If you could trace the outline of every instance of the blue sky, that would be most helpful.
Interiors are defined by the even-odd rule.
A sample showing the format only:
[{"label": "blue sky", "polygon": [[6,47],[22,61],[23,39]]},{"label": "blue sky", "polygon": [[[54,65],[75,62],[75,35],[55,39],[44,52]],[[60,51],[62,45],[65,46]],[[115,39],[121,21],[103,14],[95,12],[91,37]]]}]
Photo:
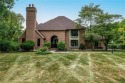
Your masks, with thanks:
[{"label": "blue sky", "polygon": [[[74,20],[78,18],[79,11],[80,11],[82,6],[87,5],[90,3],[93,3],[97,5],[100,4],[100,8],[104,10],[104,11],[112,14],[112,13],[116,14],[120,14],[124,16],[122,17],[125,17],[125,0],[17,0],[19,1],[15,1],[15,4],[12,10],[16,12],[17,13],[21,13],[24,17],[25,19],[26,15],[26,7],[30,4],[34,4],[37,9],[37,19],[38,23],[43,23],[58,16],[65,16],[71,19],[72,20]],[[25,24],[24,22],[24,26],[25,28]]]}]

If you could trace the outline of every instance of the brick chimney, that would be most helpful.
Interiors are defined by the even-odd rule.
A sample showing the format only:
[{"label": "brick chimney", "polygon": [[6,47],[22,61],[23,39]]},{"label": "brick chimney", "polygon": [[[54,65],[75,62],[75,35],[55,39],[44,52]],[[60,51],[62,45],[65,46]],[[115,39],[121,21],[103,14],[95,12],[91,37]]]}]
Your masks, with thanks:
[{"label": "brick chimney", "polygon": [[29,4],[29,7],[26,8],[26,40],[31,40],[35,42],[35,36],[36,22],[36,16],[37,10],[34,6],[34,4],[30,5],[32,4]]}]

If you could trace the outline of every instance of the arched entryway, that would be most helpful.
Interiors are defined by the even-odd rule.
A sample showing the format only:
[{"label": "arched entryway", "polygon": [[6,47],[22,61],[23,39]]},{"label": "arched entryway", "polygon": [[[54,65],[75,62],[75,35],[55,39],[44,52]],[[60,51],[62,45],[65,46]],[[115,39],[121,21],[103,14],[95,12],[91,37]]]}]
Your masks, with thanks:
[{"label": "arched entryway", "polygon": [[57,48],[58,38],[57,36],[52,36],[51,39],[51,48]]}]

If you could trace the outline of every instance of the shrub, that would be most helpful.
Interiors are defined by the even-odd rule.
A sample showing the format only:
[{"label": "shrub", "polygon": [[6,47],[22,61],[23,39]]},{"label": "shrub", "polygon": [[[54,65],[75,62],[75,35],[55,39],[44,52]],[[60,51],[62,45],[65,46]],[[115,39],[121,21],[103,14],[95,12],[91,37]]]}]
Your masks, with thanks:
[{"label": "shrub", "polygon": [[43,52],[48,51],[48,47],[44,46],[45,47],[40,48],[40,52],[41,50]]},{"label": "shrub", "polygon": [[10,43],[10,41],[6,40],[1,40],[0,43],[0,51],[4,51],[3,52],[9,51]]},{"label": "shrub", "polygon": [[50,54],[52,53],[49,51],[45,51],[43,52],[39,50],[37,50],[36,53],[37,54],[43,55]]},{"label": "shrub", "polygon": [[116,44],[112,44],[114,45],[111,45],[111,49],[117,49],[117,45]]},{"label": "shrub", "polygon": [[19,46],[25,51],[29,51],[34,49],[33,48],[35,44],[33,41],[29,40],[24,42]]},{"label": "shrub", "polygon": [[118,45],[116,44],[108,44],[108,48],[111,49],[117,49],[118,47]]},{"label": "shrub", "polygon": [[37,50],[36,53],[37,54],[43,55],[47,54],[51,54],[51,53],[48,49],[48,47],[44,46],[46,47],[43,47]]},{"label": "shrub", "polygon": [[120,44],[119,47],[121,49],[125,49],[125,45],[124,44]]},{"label": "shrub", "polygon": [[85,45],[82,43],[81,43],[79,48],[80,50],[84,50],[85,49]]},{"label": "shrub", "polygon": [[65,50],[65,43],[63,42],[59,42],[57,45],[58,50],[63,51]]},{"label": "shrub", "polygon": [[51,47],[51,43],[49,42],[45,42],[43,46],[45,47],[45,46],[49,48]]},{"label": "shrub", "polygon": [[19,46],[17,42],[12,42],[11,41],[9,50],[12,51],[18,51],[19,50]]}]

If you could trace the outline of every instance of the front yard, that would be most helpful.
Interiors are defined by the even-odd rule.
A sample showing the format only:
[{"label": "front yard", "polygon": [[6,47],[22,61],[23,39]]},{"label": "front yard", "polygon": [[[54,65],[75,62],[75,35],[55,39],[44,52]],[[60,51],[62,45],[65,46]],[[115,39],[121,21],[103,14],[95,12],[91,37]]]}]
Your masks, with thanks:
[{"label": "front yard", "polygon": [[109,52],[86,52],[62,53],[58,53],[47,55],[37,55],[33,52],[23,52],[21,53],[1,53],[0,56],[0,83],[124,83],[125,81],[125,53],[123,52],[119,52],[112,54]]}]

